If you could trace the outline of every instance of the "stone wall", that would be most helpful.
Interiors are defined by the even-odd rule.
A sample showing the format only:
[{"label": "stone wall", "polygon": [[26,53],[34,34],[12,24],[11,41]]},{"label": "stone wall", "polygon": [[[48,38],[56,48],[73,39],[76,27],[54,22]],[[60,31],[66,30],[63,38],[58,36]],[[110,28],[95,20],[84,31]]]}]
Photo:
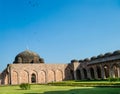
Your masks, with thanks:
[{"label": "stone wall", "polygon": [[119,59],[115,60],[108,59],[106,60],[108,61],[104,60],[106,62],[91,63],[93,61],[89,62],[83,62],[85,63],[81,62],[83,63],[77,62],[79,63],[74,63],[75,66],[77,66],[77,68],[75,68],[74,73],[74,74],[76,78],[74,79],[79,80],[91,79],[89,80],[97,79],[105,79],[110,77],[114,78],[118,77],[116,78],[120,77],[120,61]]},{"label": "stone wall", "polygon": [[[52,82],[57,82],[65,80],[85,80],[102,79],[106,79],[110,77],[116,78],[115,77],[120,78],[120,51],[116,51],[112,53],[107,53],[103,55],[100,55],[91,57],[91,59],[87,58],[86,59],[77,61],[78,60],[72,60],[72,62],[68,64],[50,64],[38,63],[40,64],[34,63],[35,64],[29,63],[21,63],[15,64],[17,63],[12,64],[8,64],[7,68],[0,74],[0,80],[1,84],[13,84],[30,83],[42,83],[40,84]],[[29,51],[24,51],[27,52]]]},{"label": "stone wall", "polygon": [[[66,73],[64,72],[68,72],[69,74],[69,70],[67,71],[65,71],[68,66],[68,64],[10,64],[9,67],[11,76],[10,77],[11,82],[9,83],[13,84],[28,83],[33,83],[32,80],[35,80],[34,84],[35,83],[46,83],[51,82],[62,81],[66,79],[66,75],[65,75]],[[33,79],[32,76],[32,75],[34,75]],[[70,78],[72,78],[71,76]]]}]

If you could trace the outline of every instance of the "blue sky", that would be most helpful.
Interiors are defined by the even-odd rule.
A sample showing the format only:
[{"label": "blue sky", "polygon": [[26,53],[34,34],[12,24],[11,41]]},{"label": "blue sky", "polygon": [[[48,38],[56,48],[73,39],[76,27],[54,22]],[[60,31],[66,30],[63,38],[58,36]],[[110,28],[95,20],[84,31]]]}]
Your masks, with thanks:
[{"label": "blue sky", "polygon": [[112,52],[116,50],[120,49],[120,0],[0,0],[0,71],[1,71],[9,64],[13,62],[16,55],[21,52],[27,49],[26,48],[26,47],[30,47],[28,48],[33,51],[38,53],[44,59],[46,63],[68,63],[73,59],[82,59],[87,58],[108,52]]}]

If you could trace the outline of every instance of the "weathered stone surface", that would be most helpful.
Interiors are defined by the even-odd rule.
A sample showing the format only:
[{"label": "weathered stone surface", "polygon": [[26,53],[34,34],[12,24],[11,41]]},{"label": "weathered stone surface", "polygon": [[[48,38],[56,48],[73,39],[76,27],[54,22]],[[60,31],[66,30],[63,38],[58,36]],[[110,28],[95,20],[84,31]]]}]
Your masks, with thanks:
[{"label": "weathered stone surface", "polygon": [[[13,84],[30,83],[42,83],[40,84],[51,82],[56,82],[66,80],[75,80],[94,79],[105,79],[109,77],[114,77],[112,78],[119,77],[120,77],[120,55],[119,51],[116,51],[110,54],[106,53],[106,55],[101,55],[92,57],[91,59],[87,58],[82,60],[71,60],[71,63],[67,64],[47,64],[43,63],[43,59],[39,57],[39,55],[35,53],[31,52],[26,52],[26,51],[19,54],[15,57],[15,62],[12,64],[8,64],[7,68],[0,74],[0,84],[10,84],[15,85]],[[31,64],[31,62],[33,58],[33,62]],[[39,61],[39,62],[37,61],[38,59]]]}]

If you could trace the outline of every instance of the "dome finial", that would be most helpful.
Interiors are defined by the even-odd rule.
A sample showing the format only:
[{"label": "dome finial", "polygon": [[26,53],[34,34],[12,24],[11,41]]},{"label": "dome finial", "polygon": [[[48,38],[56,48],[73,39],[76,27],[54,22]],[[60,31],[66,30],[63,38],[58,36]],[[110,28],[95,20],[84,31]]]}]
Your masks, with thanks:
[{"label": "dome finial", "polygon": [[29,48],[27,44],[26,46],[26,50],[29,50]]}]

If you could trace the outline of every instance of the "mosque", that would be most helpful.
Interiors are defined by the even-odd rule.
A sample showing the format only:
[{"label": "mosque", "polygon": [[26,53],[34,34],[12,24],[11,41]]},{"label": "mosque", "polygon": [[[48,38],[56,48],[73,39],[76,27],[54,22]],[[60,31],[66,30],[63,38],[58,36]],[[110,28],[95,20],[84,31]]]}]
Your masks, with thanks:
[{"label": "mosque", "polygon": [[120,50],[115,51],[111,53],[99,54],[101,55],[90,57],[92,58],[86,58],[82,60],[71,60],[71,62],[67,64],[68,63],[62,64],[49,64],[45,63],[43,58],[42,58],[36,53],[29,50],[26,50],[16,55],[15,59],[12,64],[8,64],[7,66],[0,75],[0,84],[3,85],[12,85],[24,83],[30,83],[43,84],[51,82],[58,82],[66,80],[84,80],[105,79],[109,77],[114,77],[112,78],[119,77],[120,77]]}]

